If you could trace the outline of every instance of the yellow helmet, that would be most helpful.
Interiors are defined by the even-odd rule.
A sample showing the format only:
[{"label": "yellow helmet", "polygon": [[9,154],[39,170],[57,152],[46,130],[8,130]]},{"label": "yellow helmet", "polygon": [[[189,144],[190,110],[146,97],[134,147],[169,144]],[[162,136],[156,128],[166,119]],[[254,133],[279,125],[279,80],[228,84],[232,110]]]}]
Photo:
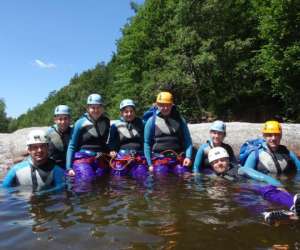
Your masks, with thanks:
[{"label": "yellow helmet", "polygon": [[160,92],[157,96],[156,102],[158,103],[173,104],[173,95],[169,92]]},{"label": "yellow helmet", "polygon": [[277,134],[281,134],[282,132],[281,124],[279,122],[275,121],[267,121],[267,123],[266,121],[262,130],[263,133]]}]

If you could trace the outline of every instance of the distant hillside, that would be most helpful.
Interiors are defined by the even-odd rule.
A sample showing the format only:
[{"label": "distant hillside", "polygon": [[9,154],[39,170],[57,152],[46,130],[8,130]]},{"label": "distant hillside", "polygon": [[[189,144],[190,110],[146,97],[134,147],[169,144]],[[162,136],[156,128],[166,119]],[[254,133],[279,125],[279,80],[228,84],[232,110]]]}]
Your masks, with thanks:
[{"label": "distant hillside", "polygon": [[190,0],[146,0],[143,6],[132,4],[137,14],[123,27],[123,36],[117,43],[117,51],[108,65],[100,64],[94,68],[72,78],[69,85],[55,93],[51,93],[44,102],[10,123],[11,130],[18,128],[47,125],[52,122],[52,115],[54,107],[59,104],[67,104],[72,107],[74,120],[83,112],[86,98],[91,92],[97,92],[104,96],[107,103],[107,110],[111,118],[118,117],[118,104],[122,98],[132,98],[137,101],[140,113],[155,100],[155,96],[159,90],[169,90],[174,93],[176,102],[188,121],[198,122],[212,115],[227,120],[262,121],[279,114],[284,120],[300,121],[300,106],[298,101],[300,96],[300,31],[300,5],[298,1],[258,0],[243,1],[239,0],[226,1],[220,0],[215,1],[207,0],[200,1]]}]

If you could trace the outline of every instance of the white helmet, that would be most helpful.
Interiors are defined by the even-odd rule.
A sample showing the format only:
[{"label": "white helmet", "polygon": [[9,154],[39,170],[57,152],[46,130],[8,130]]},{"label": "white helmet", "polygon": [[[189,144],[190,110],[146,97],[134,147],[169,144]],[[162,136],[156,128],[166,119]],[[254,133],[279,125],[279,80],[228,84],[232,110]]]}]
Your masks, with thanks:
[{"label": "white helmet", "polygon": [[57,115],[66,115],[70,116],[71,115],[71,111],[69,107],[66,105],[58,105],[55,109],[54,113],[55,117]]},{"label": "white helmet", "polygon": [[27,136],[26,144],[27,146],[35,144],[47,144],[49,142],[46,133],[42,130],[32,130]]},{"label": "white helmet", "polygon": [[216,160],[223,158],[229,158],[229,155],[227,151],[222,147],[216,147],[214,148],[213,148],[209,151],[208,155],[208,159],[209,163],[211,163]]},{"label": "white helmet", "polygon": [[130,106],[134,108],[135,108],[135,104],[134,104],[133,100],[129,99],[124,99],[120,104],[120,110],[121,110],[126,107]]},{"label": "white helmet", "polygon": [[90,105],[103,105],[103,98],[98,94],[94,94],[96,93],[89,95],[87,99],[87,104]]}]

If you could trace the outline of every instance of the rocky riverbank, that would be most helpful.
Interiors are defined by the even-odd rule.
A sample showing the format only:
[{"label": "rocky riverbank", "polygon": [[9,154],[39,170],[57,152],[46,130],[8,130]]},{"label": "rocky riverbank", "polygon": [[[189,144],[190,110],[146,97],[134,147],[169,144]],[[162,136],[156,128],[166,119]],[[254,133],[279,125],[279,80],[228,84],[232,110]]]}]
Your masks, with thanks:
[{"label": "rocky riverbank", "polygon": [[[26,135],[32,130],[38,128],[25,128],[10,134],[0,134],[0,172],[5,167],[3,166],[11,165],[13,161],[14,161],[24,154],[26,153],[26,144],[25,146]],[[238,154],[239,150],[241,144],[248,139],[255,138],[261,136],[261,132],[262,124],[232,122],[227,124],[227,136],[225,142],[231,144],[236,154]],[[283,133],[282,144],[287,145],[289,149],[290,149],[299,153],[300,151],[300,124],[283,124]],[[209,133],[209,128],[212,123],[202,123],[200,124],[190,124],[189,126],[191,133],[193,142],[196,148],[197,147],[208,139]],[[46,127],[40,128],[46,130]]]}]

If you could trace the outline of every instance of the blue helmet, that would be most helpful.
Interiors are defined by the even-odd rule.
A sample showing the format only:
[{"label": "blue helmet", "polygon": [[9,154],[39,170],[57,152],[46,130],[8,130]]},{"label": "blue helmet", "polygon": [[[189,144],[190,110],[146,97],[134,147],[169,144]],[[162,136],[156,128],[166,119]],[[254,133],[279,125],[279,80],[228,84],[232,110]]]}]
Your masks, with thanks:
[{"label": "blue helmet", "polygon": [[103,105],[103,98],[98,94],[92,94],[88,96],[87,100],[87,104],[90,105],[94,104],[99,105]]},{"label": "blue helmet", "polygon": [[222,133],[226,134],[226,126],[224,122],[219,120],[215,121],[214,121],[211,126],[210,129],[211,132],[212,130],[215,131],[224,132]]},{"label": "blue helmet", "polygon": [[54,113],[55,117],[57,115],[66,115],[70,116],[71,115],[71,111],[70,107],[69,107],[66,105],[59,105],[55,108]]},{"label": "blue helmet", "polygon": [[133,100],[129,99],[125,99],[121,101],[120,106],[120,110],[121,110],[126,107],[129,106],[133,107],[134,108],[135,108],[135,104],[134,104]]}]

